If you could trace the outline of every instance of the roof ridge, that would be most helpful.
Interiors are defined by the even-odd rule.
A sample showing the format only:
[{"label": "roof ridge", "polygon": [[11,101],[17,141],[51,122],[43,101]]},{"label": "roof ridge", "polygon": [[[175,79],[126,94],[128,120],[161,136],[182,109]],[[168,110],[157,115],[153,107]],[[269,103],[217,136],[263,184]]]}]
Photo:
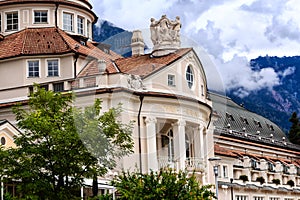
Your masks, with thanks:
[{"label": "roof ridge", "polygon": [[59,34],[59,35],[62,39],[64,42],[68,47],[69,48],[73,51],[75,50],[71,47],[71,46],[65,39],[62,35],[61,33],[66,34],[66,32],[57,27],[55,27],[55,29]]}]

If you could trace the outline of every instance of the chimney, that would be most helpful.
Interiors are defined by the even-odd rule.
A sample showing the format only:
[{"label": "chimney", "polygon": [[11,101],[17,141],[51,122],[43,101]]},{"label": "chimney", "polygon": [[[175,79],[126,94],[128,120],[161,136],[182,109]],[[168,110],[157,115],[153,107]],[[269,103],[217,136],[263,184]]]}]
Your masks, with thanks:
[{"label": "chimney", "polygon": [[135,56],[144,55],[144,48],[145,46],[144,41],[142,36],[142,32],[140,30],[137,30],[133,31],[133,33],[131,41],[132,52],[132,56]]}]

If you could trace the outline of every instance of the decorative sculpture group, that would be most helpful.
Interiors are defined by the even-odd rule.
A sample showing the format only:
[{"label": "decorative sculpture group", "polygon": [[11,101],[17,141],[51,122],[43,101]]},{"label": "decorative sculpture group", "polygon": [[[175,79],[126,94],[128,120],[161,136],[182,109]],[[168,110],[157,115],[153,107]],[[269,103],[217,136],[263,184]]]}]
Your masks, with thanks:
[{"label": "decorative sculpture group", "polygon": [[[171,52],[170,51],[178,49],[180,46],[180,33],[181,25],[180,18],[178,15],[174,21],[169,20],[166,16],[167,15],[163,15],[160,20],[157,21],[153,18],[151,18],[150,30],[151,34],[151,39],[154,46],[153,51],[160,50],[167,50],[169,54]],[[163,53],[158,54],[163,55],[167,53],[167,52]]]}]

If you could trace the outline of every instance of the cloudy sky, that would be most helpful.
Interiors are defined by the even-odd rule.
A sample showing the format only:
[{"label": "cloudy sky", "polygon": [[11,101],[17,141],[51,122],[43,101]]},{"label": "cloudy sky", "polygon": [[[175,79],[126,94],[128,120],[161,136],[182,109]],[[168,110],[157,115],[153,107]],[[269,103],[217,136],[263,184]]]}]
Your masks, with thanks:
[{"label": "cloudy sky", "polygon": [[270,67],[260,71],[253,71],[249,66],[249,59],[261,56],[287,56],[300,55],[300,0],[294,0],[195,0],[90,0],[96,12],[100,19],[108,20],[117,26],[130,31],[137,29],[145,29],[149,28],[150,22],[150,18],[160,19],[161,15],[166,14],[172,21],[176,16],[180,16],[182,25],[181,35],[195,41],[209,56],[210,62],[214,64],[216,70],[206,69],[210,88],[213,89],[218,86],[214,83],[213,78],[217,71],[221,75],[223,84],[226,89],[233,89],[241,96],[247,96],[250,91],[254,91],[265,87],[269,88],[281,84],[281,79],[290,75],[295,69],[290,67],[288,70],[276,72]]}]

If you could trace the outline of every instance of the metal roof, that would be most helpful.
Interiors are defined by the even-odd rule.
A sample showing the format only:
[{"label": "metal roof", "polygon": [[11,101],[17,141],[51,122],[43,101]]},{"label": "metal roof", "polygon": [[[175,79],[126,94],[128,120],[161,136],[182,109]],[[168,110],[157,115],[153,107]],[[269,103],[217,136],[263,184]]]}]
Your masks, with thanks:
[{"label": "metal roof", "polygon": [[291,144],[286,137],[285,133],[274,123],[268,119],[256,113],[254,113],[246,109],[242,106],[236,103],[229,98],[225,96],[213,93],[209,93],[209,97],[212,101],[213,111],[217,114],[218,118],[214,123],[215,127],[215,134],[219,134],[226,135],[230,137],[241,138],[243,139],[261,143],[274,145],[275,146],[294,146],[299,149],[299,146]]}]

